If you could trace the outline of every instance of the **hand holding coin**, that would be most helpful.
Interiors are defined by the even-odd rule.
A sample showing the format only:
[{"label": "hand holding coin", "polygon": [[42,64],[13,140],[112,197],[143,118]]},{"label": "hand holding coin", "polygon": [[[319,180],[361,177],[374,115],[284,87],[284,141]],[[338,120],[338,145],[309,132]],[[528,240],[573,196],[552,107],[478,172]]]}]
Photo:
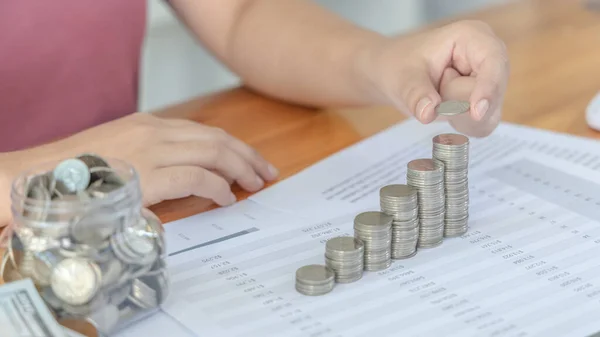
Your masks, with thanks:
[{"label": "hand holding coin", "polygon": [[373,68],[369,76],[383,97],[397,108],[413,116],[425,125],[437,119],[447,119],[457,130],[470,136],[481,137],[489,135],[496,127],[500,119],[500,112],[507,84],[509,69],[508,57],[503,42],[495,35],[487,24],[475,21],[459,21],[434,30],[430,30],[410,37],[401,37],[378,43],[376,47],[369,49],[367,61]]}]

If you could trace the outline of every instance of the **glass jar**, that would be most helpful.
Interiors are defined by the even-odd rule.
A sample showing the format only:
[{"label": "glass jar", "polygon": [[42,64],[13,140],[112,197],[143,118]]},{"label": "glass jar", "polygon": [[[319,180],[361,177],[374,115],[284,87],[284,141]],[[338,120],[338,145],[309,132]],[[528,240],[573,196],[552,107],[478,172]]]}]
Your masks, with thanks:
[{"label": "glass jar", "polygon": [[58,319],[79,320],[92,324],[99,334],[109,335],[126,325],[157,310],[168,295],[169,277],[166,266],[166,255],[163,229],[160,220],[149,210],[143,207],[141,190],[138,174],[132,166],[119,160],[103,158],[93,154],[82,154],[77,157],[45,164],[20,174],[12,184],[11,205],[13,218],[12,231],[2,263],[1,275],[6,282],[24,278],[31,278],[43,299]]}]

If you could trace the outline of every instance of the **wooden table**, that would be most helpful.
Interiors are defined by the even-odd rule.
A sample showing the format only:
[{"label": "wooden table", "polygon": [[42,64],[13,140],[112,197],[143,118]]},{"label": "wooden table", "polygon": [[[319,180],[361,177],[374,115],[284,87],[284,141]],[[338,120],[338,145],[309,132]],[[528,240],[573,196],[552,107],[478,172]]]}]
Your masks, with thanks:
[{"label": "wooden table", "polygon": [[[585,122],[584,113],[587,104],[600,89],[600,12],[586,11],[580,0],[524,0],[470,14],[459,18],[481,19],[489,23],[508,46],[512,68],[503,117],[505,121],[595,138],[600,134],[588,128]],[[405,117],[393,109],[382,107],[355,109],[316,111],[267,99],[241,87],[167,108],[156,113],[169,118],[185,118],[222,128],[253,146],[279,168],[283,179],[338,151],[395,123],[402,121]],[[209,202],[193,197],[165,202],[154,206],[152,209],[164,223],[214,208]],[[89,336],[97,335],[84,325],[67,325]],[[236,194],[240,200],[249,194],[237,189]],[[448,21],[438,22],[434,26],[444,25]]]},{"label": "wooden table", "polygon": [[[584,117],[585,108],[600,88],[600,12],[587,11],[580,0],[524,0],[459,17],[483,20],[491,25],[507,45],[511,62],[511,73],[502,121],[517,123],[590,137],[599,137],[600,133],[595,132],[586,125]],[[282,179],[290,176],[318,161],[405,118],[402,114],[390,108],[376,107],[365,109],[353,109],[316,111],[267,99],[241,87],[168,108],[156,113],[173,118],[186,118],[222,128],[253,146],[280,169]],[[194,197],[161,203],[151,208],[165,222],[192,215],[213,208],[211,204]],[[249,194],[238,189],[235,194],[242,200]],[[440,26],[454,19],[435,23]]]}]

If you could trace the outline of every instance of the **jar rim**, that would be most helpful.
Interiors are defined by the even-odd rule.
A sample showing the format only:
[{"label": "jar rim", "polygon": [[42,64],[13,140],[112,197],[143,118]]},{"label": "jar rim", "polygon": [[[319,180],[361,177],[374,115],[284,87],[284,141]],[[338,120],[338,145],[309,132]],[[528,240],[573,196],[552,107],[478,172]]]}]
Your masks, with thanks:
[{"label": "jar rim", "polygon": [[[113,170],[123,173],[127,175],[124,183],[122,187],[109,192],[102,199],[110,199],[130,186],[139,182],[139,175],[135,167],[126,161],[113,157],[101,156],[91,152],[83,152],[76,155],[59,159],[41,162],[25,170],[20,171],[11,183],[11,199],[17,199],[27,203],[33,206],[38,205],[43,205],[47,202],[27,196],[26,186],[29,178],[33,177],[44,172],[52,172],[50,168],[65,160],[72,159],[82,155],[95,155],[106,161]],[[84,204],[85,202],[81,200],[53,200],[52,203],[56,205],[63,205]],[[120,167],[116,168],[110,164],[116,164]]]}]

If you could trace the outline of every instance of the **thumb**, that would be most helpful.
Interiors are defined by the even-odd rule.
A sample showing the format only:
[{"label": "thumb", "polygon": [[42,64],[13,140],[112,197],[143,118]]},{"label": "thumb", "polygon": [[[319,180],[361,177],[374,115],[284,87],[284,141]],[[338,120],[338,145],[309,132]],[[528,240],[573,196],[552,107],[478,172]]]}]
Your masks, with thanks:
[{"label": "thumb", "polygon": [[435,87],[426,67],[414,67],[410,68],[402,74],[404,78],[400,94],[404,103],[413,116],[422,123],[430,123],[436,119],[435,107],[440,104],[441,98]]}]

